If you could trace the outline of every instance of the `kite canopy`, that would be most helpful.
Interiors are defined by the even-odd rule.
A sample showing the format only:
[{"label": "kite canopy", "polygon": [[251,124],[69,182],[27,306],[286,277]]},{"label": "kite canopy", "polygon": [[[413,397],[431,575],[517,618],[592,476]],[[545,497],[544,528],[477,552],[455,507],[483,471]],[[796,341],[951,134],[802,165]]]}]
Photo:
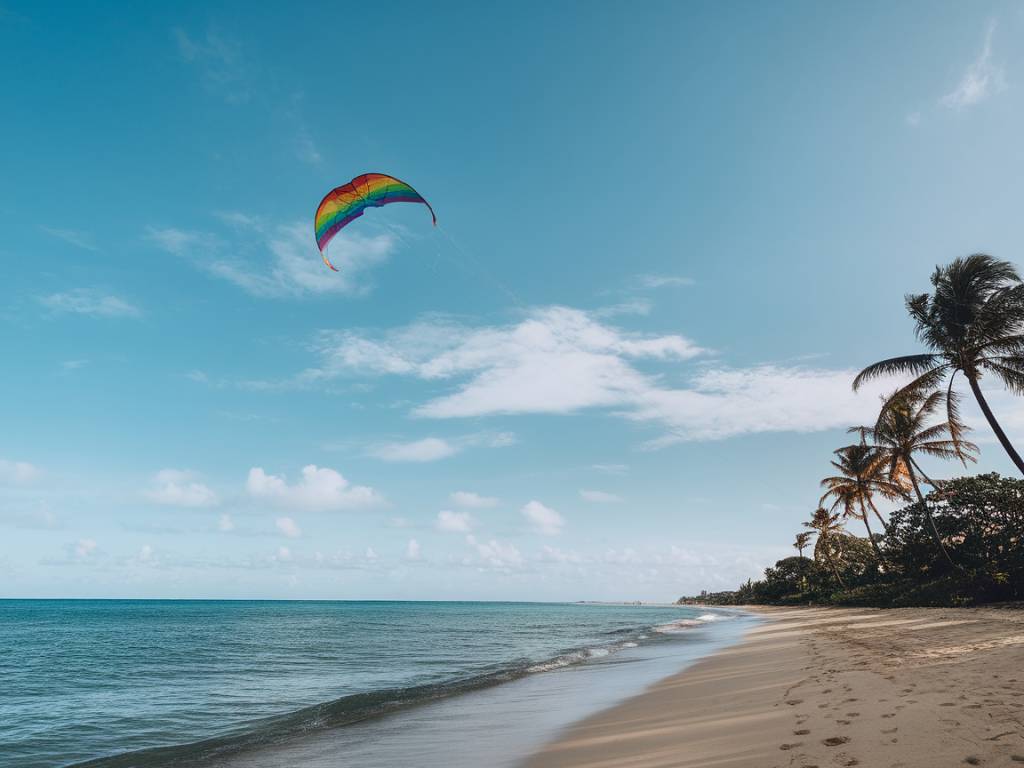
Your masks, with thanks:
[{"label": "kite canopy", "polygon": [[398,202],[422,203],[429,209],[435,227],[437,222],[433,209],[427,201],[409,185],[394,177],[380,173],[368,173],[356,177],[351,181],[334,189],[324,197],[318,207],[315,217],[315,235],[318,247],[325,264],[333,270],[338,271],[327,258],[325,251],[327,246],[337,233],[352,221],[361,216],[366,208],[377,207]]}]

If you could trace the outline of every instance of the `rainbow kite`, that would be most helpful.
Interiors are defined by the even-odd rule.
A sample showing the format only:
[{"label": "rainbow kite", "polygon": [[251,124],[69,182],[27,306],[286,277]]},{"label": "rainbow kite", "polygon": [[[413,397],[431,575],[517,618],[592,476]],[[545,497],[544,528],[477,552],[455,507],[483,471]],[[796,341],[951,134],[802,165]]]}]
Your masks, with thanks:
[{"label": "rainbow kite", "polygon": [[334,189],[324,197],[317,209],[315,217],[315,235],[318,247],[325,264],[333,270],[338,271],[328,259],[325,252],[328,244],[341,229],[363,214],[366,208],[383,206],[392,203],[401,202],[422,203],[429,209],[435,227],[437,220],[431,205],[409,185],[392,176],[379,173],[368,173],[356,177],[351,181]]}]

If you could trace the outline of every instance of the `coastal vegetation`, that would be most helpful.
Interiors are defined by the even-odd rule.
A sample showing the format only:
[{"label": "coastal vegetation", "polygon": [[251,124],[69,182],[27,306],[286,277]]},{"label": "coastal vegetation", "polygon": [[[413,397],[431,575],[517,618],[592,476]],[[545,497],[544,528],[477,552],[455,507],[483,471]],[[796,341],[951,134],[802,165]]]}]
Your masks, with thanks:
[{"label": "coastal vegetation", "polygon": [[[923,471],[922,458],[956,462],[964,469],[977,460],[979,446],[966,439],[970,429],[961,421],[958,376],[965,380],[996,439],[1023,475],[1024,461],[1006,434],[983,393],[980,381],[988,373],[1015,394],[1024,394],[1024,285],[1014,265],[979,253],[937,268],[931,277],[933,292],[906,296],[906,306],[926,352],[887,359],[868,366],[852,381],[855,390],[871,379],[904,375],[911,379],[883,398],[875,424],[849,427],[855,442],[835,449],[831,464],[836,473],[820,481],[824,492],[792,546],[799,552],[766,569],[763,579],[749,581],[736,590],[683,598],[679,602],[873,605],[878,606],[959,605],[1024,599],[1024,481],[993,473],[943,480]],[[864,526],[863,538],[845,529],[852,520]],[[880,500],[898,505],[887,517],[878,509]]]}]

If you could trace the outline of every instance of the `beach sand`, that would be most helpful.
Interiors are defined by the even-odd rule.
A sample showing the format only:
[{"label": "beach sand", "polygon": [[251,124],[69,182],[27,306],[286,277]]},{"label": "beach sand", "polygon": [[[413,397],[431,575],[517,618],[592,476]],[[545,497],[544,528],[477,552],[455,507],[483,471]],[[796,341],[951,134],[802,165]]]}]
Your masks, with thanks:
[{"label": "beach sand", "polygon": [[869,768],[940,768],[944,766],[1024,766],[1024,611],[1008,609],[758,609],[768,620],[751,630],[743,641],[652,687],[646,692],[572,726],[524,764],[526,768],[658,768],[670,766],[743,768],[861,766]]}]

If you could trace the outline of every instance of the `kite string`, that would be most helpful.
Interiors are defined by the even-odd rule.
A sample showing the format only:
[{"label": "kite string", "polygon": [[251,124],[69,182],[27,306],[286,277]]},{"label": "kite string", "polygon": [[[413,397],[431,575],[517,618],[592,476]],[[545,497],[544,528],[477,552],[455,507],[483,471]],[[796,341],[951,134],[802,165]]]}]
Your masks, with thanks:
[{"label": "kite string", "polygon": [[482,261],[462,247],[447,231],[440,223],[435,226],[451,246],[462,258],[463,262],[471,262],[477,272],[484,277],[503,293],[515,304],[521,309],[528,309],[527,304],[519,296],[492,273]]}]

